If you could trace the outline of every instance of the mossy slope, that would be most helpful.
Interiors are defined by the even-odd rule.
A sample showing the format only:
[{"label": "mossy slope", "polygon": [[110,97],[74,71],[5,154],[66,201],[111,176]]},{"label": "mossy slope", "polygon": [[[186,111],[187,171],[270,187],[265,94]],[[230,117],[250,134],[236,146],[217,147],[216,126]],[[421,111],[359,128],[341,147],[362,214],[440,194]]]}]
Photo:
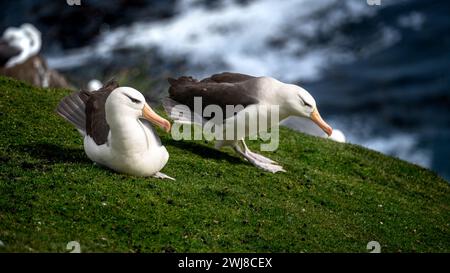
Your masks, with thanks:
[{"label": "mossy slope", "polygon": [[[367,252],[366,244],[373,240],[380,242],[383,252],[450,252],[450,188],[448,183],[430,171],[397,159],[354,145],[342,144],[297,133],[285,128],[281,129],[281,142],[278,151],[264,154],[283,164],[288,173],[269,174],[258,170],[228,151],[220,152],[213,149],[211,144],[200,141],[180,142],[171,140],[170,136],[158,131],[170,154],[170,161],[163,171],[178,180],[173,181],[125,176],[93,165],[84,154],[81,138],[74,128],[54,113],[57,102],[70,91],[38,89],[10,79],[0,77],[0,239],[4,244],[0,251],[13,252],[64,252],[68,241],[79,241],[84,252]],[[249,143],[255,151],[259,146],[258,142]]]}]

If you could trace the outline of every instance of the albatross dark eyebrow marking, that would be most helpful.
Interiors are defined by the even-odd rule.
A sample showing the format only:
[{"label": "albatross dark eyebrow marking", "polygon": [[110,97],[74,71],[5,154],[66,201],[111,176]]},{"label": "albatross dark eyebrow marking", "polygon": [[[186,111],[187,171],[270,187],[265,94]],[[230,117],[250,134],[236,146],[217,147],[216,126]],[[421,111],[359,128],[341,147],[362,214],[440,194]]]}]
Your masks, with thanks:
[{"label": "albatross dark eyebrow marking", "polygon": [[305,98],[304,100],[300,94],[298,94],[298,97],[305,106],[312,107],[312,104],[311,104],[307,102],[306,102]]},{"label": "albatross dark eyebrow marking", "polygon": [[127,94],[123,93],[125,96],[129,98],[132,102],[137,104],[140,103],[141,103],[141,101],[132,97]]},{"label": "albatross dark eyebrow marking", "polygon": [[312,107],[312,105],[308,103],[304,100],[303,99],[304,104],[309,107]]},{"label": "albatross dark eyebrow marking", "polygon": [[300,100],[302,101],[305,106],[311,107],[313,106],[309,103],[305,101],[307,100],[305,100],[299,96]]}]

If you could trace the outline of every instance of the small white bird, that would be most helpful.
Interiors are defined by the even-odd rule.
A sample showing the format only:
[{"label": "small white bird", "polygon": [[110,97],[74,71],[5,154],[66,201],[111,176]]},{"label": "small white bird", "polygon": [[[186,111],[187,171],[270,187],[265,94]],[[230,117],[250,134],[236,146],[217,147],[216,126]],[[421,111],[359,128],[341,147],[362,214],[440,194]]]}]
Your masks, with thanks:
[{"label": "small white bird", "polygon": [[334,129],[332,135],[329,136],[329,139],[333,140],[337,142],[344,143],[346,142],[346,138],[343,132],[337,129]]},{"label": "small white bird", "polygon": [[84,137],[84,149],[87,155],[92,161],[122,173],[139,176],[150,176],[161,178],[174,179],[160,172],[167,162],[169,155],[165,147],[161,145],[160,139],[146,120],[165,129],[170,132],[171,124],[167,120],[156,114],[146,102],[144,96],[138,91],[129,87],[120,87],[114,82],[110,82],[95,92],[85,91],[75,92],[62,99],[57,108],[57,112],[68,121],[73,124]]},{"label": "small white bird", "polygon": [[100,81],[96,79],[93,79],[89,81],[87,87],[88,91],[95,91],[100,89],[103,85]]}]

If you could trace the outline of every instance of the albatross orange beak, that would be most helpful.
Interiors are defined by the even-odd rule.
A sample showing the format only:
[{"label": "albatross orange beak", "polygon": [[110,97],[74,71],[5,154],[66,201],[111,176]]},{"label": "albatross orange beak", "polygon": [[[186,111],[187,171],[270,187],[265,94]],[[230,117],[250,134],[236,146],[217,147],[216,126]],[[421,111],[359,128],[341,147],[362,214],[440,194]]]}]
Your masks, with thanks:
[{"label": "albatross orange beak", "polygon": [[310,118],[313,121],[329,136],[331,136],[333,129],[323,120],[318,111],[316,107],[311,114]]},{"label": "albatross orange beak", "polygon": [[162,128],[167,132],[169,132],[171,128],[171,125],[169,121],[165,119],[160,116],[155,112],[152,109],[147,103],[145,103],[142,113],[143,117],[152,123]]}]

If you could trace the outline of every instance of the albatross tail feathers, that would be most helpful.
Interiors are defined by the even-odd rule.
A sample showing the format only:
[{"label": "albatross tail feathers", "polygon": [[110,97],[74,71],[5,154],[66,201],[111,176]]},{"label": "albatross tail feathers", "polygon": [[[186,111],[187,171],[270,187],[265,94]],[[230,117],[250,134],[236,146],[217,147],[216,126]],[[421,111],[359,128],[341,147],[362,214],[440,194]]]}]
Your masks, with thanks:
[{"label": "albatross tail feathers", "polygon": [[84,101],[80,98],[81,92],[76,92],[64,97],[59,103],[56,112],[64,118],[75,126],[82,135],[86,135],[86,122],[85,105]]},{"label": "albatross tail feathers", "polygon": [[165,98],[162,103],[165,111],[174,122],[182,124],[190,124],[195,125],[202,126],[207,122],[200,114],[190,111],[188,107],[177,102],[169,98]]}]

